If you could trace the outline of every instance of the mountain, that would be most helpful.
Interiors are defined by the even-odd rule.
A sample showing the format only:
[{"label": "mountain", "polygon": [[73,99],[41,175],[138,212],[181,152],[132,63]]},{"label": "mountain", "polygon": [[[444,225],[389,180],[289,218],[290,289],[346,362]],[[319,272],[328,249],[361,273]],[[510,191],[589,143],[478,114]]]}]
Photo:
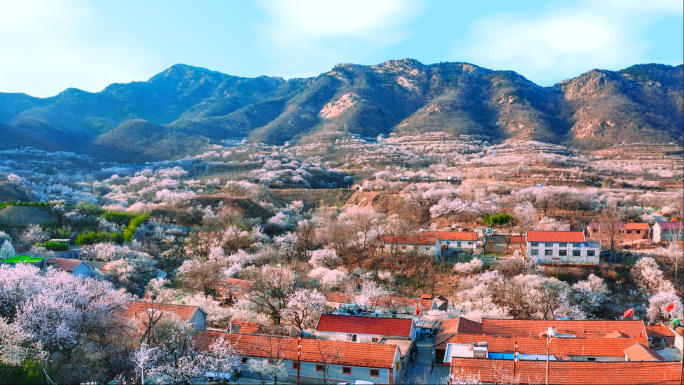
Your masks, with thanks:
[{"label": "mountain", "polygon": [[617,142],[682,142],[684,99],[684,67],[655,64],[636,65],[620,71],[594,70],[550,87],[542,87],[511,71],[495,71],[465,63],[444,63],[425,65],[410,58],[369,66],[342,64],[316,77],[285,80],[273,77],[244,78],[184,65],[175,65],[146,81],[111,85],[96,94],[70,88],[54,97],[37,98],[22,94],[0,93],[0,132],[11,132],[8,146],[31,145],[48,149],[60,149],[89,154],[104,160],[134,162],[167,159],[200,151],[210,144],[229,138],[246,138],[250,141],[277,144],[292,141],[328,140],[345,133],[373,136],[395,132],[443,131],[456,135],[476,135],[492,140],[517,139],[559,143],[586,150],[605,148]]}]

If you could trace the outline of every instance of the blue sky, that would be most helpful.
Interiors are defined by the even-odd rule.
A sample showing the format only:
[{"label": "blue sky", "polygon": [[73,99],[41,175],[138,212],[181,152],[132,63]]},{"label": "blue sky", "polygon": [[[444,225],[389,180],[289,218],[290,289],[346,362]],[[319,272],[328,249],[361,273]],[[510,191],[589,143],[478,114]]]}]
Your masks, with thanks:
[{"label": "blue sky", "polygon": [[54,95],[71,86],[95,92],[114,82],[145,80],[178,62],[240,76],[281,76],[286,78],[315,76],[340,63],[376,64],[392,59],[413,58],[425,63],[445,61],[462,61],[493,69],[513,70],[542,85],[550,85],[594,68],[617,70],[639,63],[681,64],[683,60],[683,5],[681,0],[514,1],[406,0],[283,0],[227,1],[119,0],[115,1],[53,0],[0,1],[0,92],[22,92],[41,97]]}]

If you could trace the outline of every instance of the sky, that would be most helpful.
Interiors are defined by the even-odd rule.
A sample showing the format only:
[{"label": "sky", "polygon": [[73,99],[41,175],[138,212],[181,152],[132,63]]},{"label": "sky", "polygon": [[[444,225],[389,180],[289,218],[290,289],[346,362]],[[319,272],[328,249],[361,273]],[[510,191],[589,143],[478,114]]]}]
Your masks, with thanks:
[{"label": "sky", "polygon": [[0,0],[0,92],[21,92],[40,97],[53,96],[70,87],[97,93],[109,84],[146,80],[174,64],[181,63],[239,76],[311,77],[327,71],[339,63],[376,64],[395,59],[412,58],[427,64],[450,61],[465,62],[496,70],[512,70],[541,85],[548,86],[595,68],[618,70],[641,63],[683,64],[684,6],[682,0],[654,0],[530,1],[490,0],[484,2],[453,0],[252,0],[206,0],[202,1],[148,0],[87,1],[83,0]]}]

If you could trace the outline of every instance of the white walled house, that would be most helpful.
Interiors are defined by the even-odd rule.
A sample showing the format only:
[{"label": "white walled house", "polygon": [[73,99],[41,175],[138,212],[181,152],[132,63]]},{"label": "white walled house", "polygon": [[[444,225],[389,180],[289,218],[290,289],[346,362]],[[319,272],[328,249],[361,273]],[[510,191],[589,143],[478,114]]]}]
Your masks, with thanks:
[{"label": "white walled house", "polygon": [[474,252],[477,247],[477,235],[475,232],[433,231],[421,231],[421,236],[433,236],[439,238],[440,245],[444,246],[446,250],[454,250],[470,252]]},{"label": "white walled house", "polygon": [[[350,382],[356,380],[363,380],[378,384],[393,384],[400,380],[404,367],[401,361],[399,348],[392,344],[368,344],[305,338],[301,340],[301,352],[299,374],[303,383],[321,383],[324,379],[328,382]],[[227,343],[234,345],[243,357],[239,370],[243,372],[249,372],[249,362],[255,360],[283,360],[287,376],[278,380],[294,383],[297,377],[297,358],[299,342],[297,338],[236,333],[229,333],[218,331],[197,330],[192,337],[196,348],[201,351],[208,350],[212,343],[221,339]]]},{"label": "white walled house", "polygon": [[599,243],[595,242],[587,242],[583,231],[528,231],[526,237],[527,248],[526,249],[526,254],[528,258],[534,258],[538,263],[551,264],[584,264],[595,265],[599,263],[600,254],[601,248]]},{"label": "white walled house", "polygon": [[684,238],[684,222],[656,222],[653,226],[653,242],[656,243],[671,241],[676,241],[674,240],[682,241]]},{"label": "white walled house", "polygon": [[381,235],[376,238],[376,240],[381,250],[392,253],[412,253],[419,255],[431,256],[437,258],[441,258],[441,245],[438,237],[426,236],[405,236]]}]

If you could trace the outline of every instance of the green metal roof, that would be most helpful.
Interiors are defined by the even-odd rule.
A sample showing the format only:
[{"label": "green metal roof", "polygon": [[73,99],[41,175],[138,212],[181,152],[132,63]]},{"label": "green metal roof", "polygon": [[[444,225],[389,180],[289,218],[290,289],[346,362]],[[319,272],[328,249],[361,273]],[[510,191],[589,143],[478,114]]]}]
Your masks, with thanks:
[{"label": "green metal roof", "polygon": [[33,263],[42,261],[46,258],[39,257],[25,256],[17,256],[9,258],[8,258],[4,260],[0,261],[0,263]]}]

